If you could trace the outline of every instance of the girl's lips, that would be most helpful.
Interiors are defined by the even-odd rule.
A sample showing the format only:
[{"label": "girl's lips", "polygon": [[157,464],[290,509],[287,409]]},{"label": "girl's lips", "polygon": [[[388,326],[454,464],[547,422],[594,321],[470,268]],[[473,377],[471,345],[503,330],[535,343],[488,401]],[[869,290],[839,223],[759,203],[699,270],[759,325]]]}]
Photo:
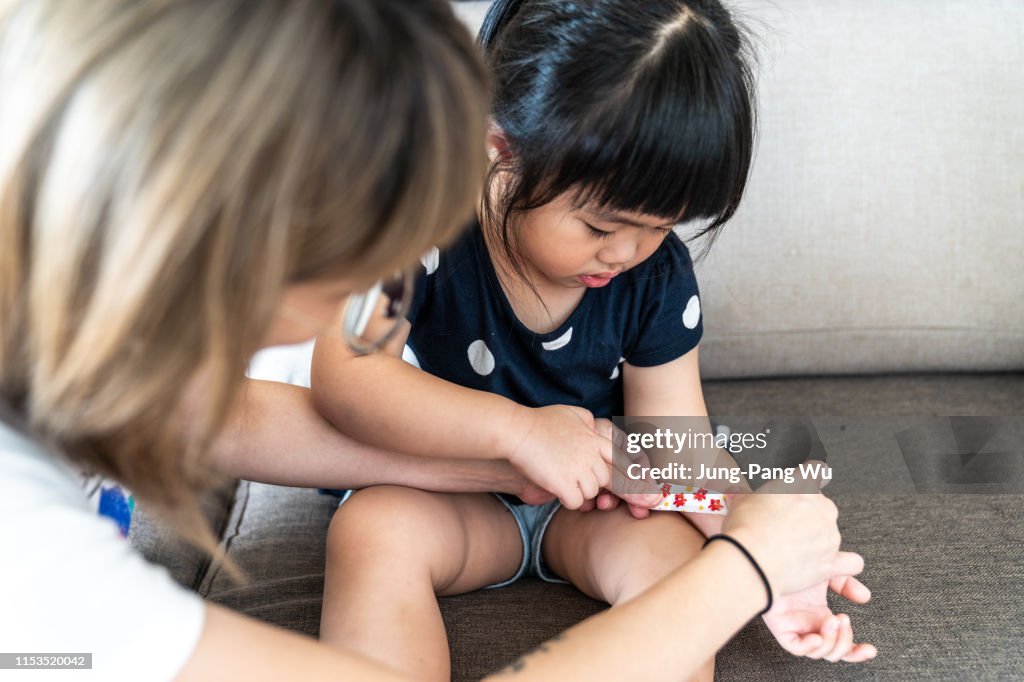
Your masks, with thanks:
[{"label": "girl's lips", "polygon": [[618,273],[602,273],[598,275],[579,275],[577,279],[587,287],[592,288],[599,288],[607,285]]}]

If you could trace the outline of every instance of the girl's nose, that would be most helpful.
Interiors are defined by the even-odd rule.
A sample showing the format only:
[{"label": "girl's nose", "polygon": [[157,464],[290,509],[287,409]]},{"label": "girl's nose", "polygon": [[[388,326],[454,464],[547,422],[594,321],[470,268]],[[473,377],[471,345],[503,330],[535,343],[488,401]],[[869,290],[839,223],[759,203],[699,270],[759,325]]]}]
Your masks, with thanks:
[{"label": "girl's nose", "polygon": [[624,235],[616,234],[601,250],[598,254],[598,260],[610,266],[619,266],[624,265],[631,261],[636,255],[638,247],[636,240],[632,235]]}]

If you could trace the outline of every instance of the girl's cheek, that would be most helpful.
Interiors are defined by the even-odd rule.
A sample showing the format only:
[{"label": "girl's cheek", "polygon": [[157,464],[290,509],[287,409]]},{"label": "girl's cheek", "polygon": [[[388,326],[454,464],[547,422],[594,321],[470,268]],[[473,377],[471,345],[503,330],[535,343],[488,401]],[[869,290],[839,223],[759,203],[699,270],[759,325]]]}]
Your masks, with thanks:
[{"label": "girl's cheek", "polygon": [[631,267],[636,267],[652,256],[658,249],[664,241],[665,236],[659,237],[649,237],[644,240],[638,250],[636,261]]}]

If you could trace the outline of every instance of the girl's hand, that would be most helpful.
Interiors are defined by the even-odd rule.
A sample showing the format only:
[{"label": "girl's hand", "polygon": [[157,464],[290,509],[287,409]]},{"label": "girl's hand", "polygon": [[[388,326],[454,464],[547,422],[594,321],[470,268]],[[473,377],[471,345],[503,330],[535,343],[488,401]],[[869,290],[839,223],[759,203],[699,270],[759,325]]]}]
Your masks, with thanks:
[{"label": "girl's hand", "polygon": [[650,509],[660,503],[662,498],[662,494],[618,494],[605,489],[602,489],[594,500],[587,501],[580,507],[579,511],[590,511],[596,508],[601,511],[612,511],[618,508],[620,502],[625,501],[630,514],[637,519],[644,519],[650,516]]},{"label": "girl's hand", "polygon": [[828,589],[856,603],[866,603],[870,598],[870,590],[855,578],[850,576],[835,576],[829,580],[802,591],[777,597],[771,610],[763,616],[764,622],[782,647],[793,655],[830,661],[863,662],[877,656],[877,649],[871,644],[853,642],[853,633],[849,617],[844,614],[834,615],[828,606],[826,596]]},{"label": "girl's hand", "polygon": [[566,508],[574,510],[580,508],[584,501],[596,497],[600,489],[609,484],[611,475],[612,445],[610,440],[595,429],[595,420],[589,411],[574,406],[556,405],[539,408],[523,408],[522,417],[514,425],[517,435],[507,457],[510,463],[538,486],[555,495]]},{"label": "girl's hand", "polygon": [[[650,514],[650,509],[660,503],[663,498],[662,493],[653,491],[658,487],[656,482],[648,477],[643,478],[644,483],[636,484],[629,476],[629,465],[634,464],[651,467],[646,452],[641,451],[638,455],[624,458],[626,434],[616,427],[608,419],[596,419],[594,430],[610,439],[614,446],[612,468],[614,485],[600,491],[596,498],[586,501],[579,511],[590,511],[596,508],[601,511],[612,511],[618,508],[621,501],[625,501],[630,514],[637,519],[647,518]],[[647,492],[640,492],[646,485]]]}]

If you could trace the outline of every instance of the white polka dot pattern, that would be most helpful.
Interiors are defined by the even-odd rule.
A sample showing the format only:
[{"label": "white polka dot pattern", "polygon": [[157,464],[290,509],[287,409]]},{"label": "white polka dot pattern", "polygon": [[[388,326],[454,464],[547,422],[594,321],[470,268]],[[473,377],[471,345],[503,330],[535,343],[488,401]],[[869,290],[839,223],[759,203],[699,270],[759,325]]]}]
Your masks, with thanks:
[{"label": "white polka dot pattern", "polygon": [[483,376],[489,375],[495,369],[495,358],[483,340],[478,339],[470,344],[467,351],[470,364],[474,371]]},{"label": "white polka dot pattern", "polygon": [[549,351],[557,350],[566,346],[570,341],[572,337],[573,329],[571,326],[563,335],[556,339],[548,342],[544,342],[541,344],[544,350]]},{"label": "white polka dot pattern", "polygon": [[685,309],[682,315],[682,320],[685,327],[692,330],[696,328],[700,320],[701,311],[700,302],[697,295],[693,295],[688,301]]},{"label": "white polka dot pattern", "polygon": [[432,274],[437,270],[439,263],[439,249],[436,247],[432,247],[428,252],[421,256],[420,260],[424,267],[428,276]]}]

